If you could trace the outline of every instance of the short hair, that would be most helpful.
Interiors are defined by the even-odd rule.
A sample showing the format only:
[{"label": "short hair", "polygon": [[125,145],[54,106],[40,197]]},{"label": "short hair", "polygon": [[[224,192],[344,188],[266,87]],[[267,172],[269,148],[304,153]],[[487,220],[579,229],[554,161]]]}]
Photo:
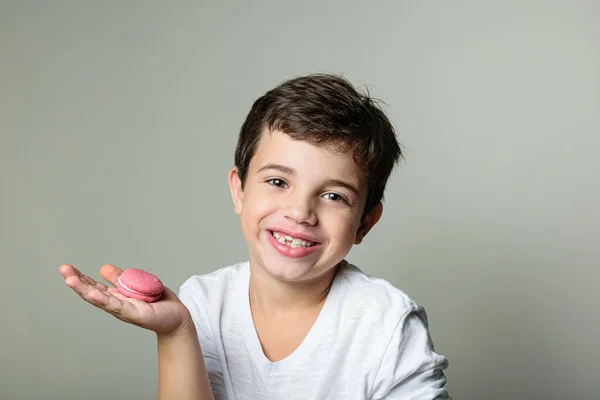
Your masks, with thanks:
[{"label": "short hair", "polygon": [[294,139],[308,142],[316,146],[324,146],[330,150],[344,153],[352,150],[354,159],[365,175],[368,186],[367,202],[363,211],[363,217],[383,200],[386,184],[393,169],[403,155],[392,124],[375,100],[368,94],[359,93],[345,78],[337,75],[319,73],[295,78],[285,81],[263,95],[254,102],[241,128],[235,153],[235,164],[243,186],[245,181],[251,161],[263,132],[281,131]]}]

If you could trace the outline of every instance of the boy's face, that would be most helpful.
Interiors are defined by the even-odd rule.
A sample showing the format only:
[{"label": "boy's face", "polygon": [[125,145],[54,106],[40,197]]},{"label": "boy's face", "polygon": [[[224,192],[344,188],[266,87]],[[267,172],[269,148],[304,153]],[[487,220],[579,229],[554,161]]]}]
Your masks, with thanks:
[{"label": "boy's face", "polygon": [[341,154],[332,153],[324,147],[317,147],[305,142],[292,139],[283,132],[264,132],[250,163],[243,190],[240,179],[235,168],[230,171],[229,180],[235,211],[241,218],[241,228],[249,247],[249,259],[254,268],[260,268],[277,279],[288,282],[307,282],[327,275],[347,255],[353,244],[358,244],[380,217],[382,210],[381,203],[361,221],[367,195],[367,182],[351,153]]}]

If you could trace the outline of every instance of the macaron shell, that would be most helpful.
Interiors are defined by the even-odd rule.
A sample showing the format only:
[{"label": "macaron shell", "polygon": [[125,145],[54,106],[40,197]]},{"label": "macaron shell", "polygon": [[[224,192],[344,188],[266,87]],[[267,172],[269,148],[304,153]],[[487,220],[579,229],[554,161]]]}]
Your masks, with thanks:
[{"label": "macaron shell", "polygon": [[163,285],[159,278],[152,274],[140,269],[130,268],[123,271],[117,284],[117,288],[119,292],[128,297],[139,299],[144,301],[151,302],[158,300],[161,296],[163,289]]},{"label": "macaron shell", "polygon": [[156,276],[143,270],[134,268],[130,268],[122,272],[120,279],[124,285],[134,291],[154,296],[160,294],[163,289],[163,285],[160,279]]}]

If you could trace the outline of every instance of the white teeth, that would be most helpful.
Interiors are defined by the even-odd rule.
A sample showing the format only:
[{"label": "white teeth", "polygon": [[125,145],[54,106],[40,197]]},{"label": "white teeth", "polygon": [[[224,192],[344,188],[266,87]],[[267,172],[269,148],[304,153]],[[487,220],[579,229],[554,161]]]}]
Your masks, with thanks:
[{"label": "white teeth", "polygon": [[279,243],[285,244],[293,248],[304,247],[311,247],[314,243],[300,239],[291,237],[292,236],[287,235],[283,235],[277,232],[272,231],[272,234]]}]

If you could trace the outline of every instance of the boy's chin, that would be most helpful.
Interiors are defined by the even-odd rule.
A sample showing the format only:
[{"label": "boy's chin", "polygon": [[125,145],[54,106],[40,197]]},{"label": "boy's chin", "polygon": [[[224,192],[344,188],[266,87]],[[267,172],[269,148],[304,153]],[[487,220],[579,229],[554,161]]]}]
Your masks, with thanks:
[{"label": "boy's chin", "polygon": [[269,262],[267,261],[263,266],[267,273],[278,280],[289,283],[294,283],[309,279],[313,272],[311,266],[303,266],[293,260],[290,262],[279,262],[275,261]]},{"label": "boy's chin", "polygon": [[296,260],[292,259],[287,262],[283,261],[270,260],[262,264],[262,268],[272,277],[282,282],[292,284],[297,284],[306,283],[328,277],[333,270],[335,270],[335,266],[330,268],[324,268],[321,266],[316,266],[313,264],[306,264],[300,263]]}]

